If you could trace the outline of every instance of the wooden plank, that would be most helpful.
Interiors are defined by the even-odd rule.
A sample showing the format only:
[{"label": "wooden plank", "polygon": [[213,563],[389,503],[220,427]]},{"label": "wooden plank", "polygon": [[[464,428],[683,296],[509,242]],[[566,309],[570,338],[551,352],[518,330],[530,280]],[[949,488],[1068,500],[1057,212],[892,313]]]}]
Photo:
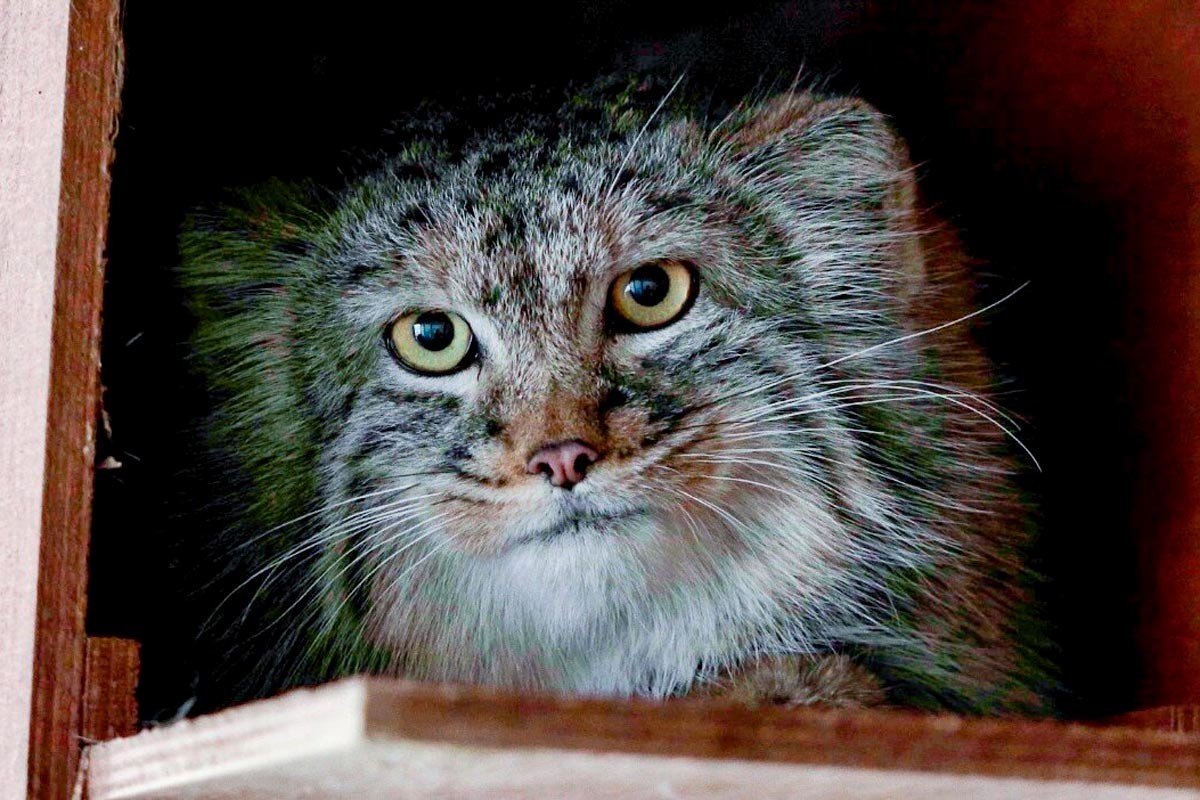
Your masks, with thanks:
[{"label": "wooden plank", "polygon": [[36,610],[37,562],[41,520],[58,203],[67,38],[68,0],[5,0],[0,15],[0,280],[0,487],[0,632],[3,656],[0,660],[0,797],[17,798],[25,795]]},{"label": "wooden plank", "polygon": [[29,794],[36,798],[64,798],[69,796],[78,761],[84,662],[87,559],[93,480],[93,460],[98,381],[100,317],[110,181],[120,84],[118,4],[117,0],[72,0],[63,127],[49,401],[46,427],[44,492],[42,513],[29,770]]},{"label": "wooden plank", "polygon": [[921,797],[1200,797],[1200,737],[1127,729],[1106,729],[1057,723],[984,720],[890,712],[750,709],[714,701],[609,701],[506,694],[480,689],[358,678],[284,696],[90,747],[86,787],[90,800],[118,798],[528,796],[743,796],[752,789],[757,796]]},{"label": "wooden plank", "polygon": [[86,661],[82,707],[81,736],[85,741],[94,742],[132,735],[137,731],[138,711],[136,692],[140,666],[139,644],[134,640],[106,637],[88,637],[86,645]]},{"label": "wooden plank", "polygon": [[1200,734],[1200,705],[1181,705],[1179,706],[1166,706],[1126,713],[1106,721],[1110,725],[1192,734]]}]

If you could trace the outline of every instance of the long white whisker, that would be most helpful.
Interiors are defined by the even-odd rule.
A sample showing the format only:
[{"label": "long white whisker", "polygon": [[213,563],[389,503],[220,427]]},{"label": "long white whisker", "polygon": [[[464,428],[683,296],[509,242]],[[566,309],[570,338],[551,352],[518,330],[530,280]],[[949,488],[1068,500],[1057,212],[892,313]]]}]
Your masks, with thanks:
[{"label": "long white whisker", "polygon": [[1026,281],[1008,294],[996,301],[982,308],[931,328],[901,336],[881,343],[876,344],[825,363],[823,367],[828,368],[848,360],[861,357],[872,352],[917,338],[929,335],[961,323],[988,312],[1002,304],[1030,285],[1031,281]]},{"label": "long white whisker", "polygon": [[677,79],[660,101],[657,106],[635,136],[619,166],[614,177],[607,190],[604,197],[605,203],[610,199],[622,172],[635,151],[638,144],[654,120],[664,107],[684,79],[687,73],[685,69]]}]

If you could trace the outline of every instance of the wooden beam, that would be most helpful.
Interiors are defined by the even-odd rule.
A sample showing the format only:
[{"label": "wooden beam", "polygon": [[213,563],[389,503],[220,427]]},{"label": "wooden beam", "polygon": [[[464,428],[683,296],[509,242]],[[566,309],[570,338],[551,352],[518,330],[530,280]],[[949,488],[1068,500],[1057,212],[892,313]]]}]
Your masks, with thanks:
[{"label": "wooden beam", "polygon": [[1112,725],[1200,735],[1200,705],[1180,705],[1159,707],[1131,712],[1110,719],[1105,722]]},{"label": "wooden beam", "polygon": [[140,669],[140,645],[134,640],[106,637],[88,637],[86,647],[86,663],[82,704],[81,738],[88,742],[96,742],[133,734],[137,731],[138,711],[136,692]]},{"label": "wooden beam", "polygon": [[751,709],[714,701],[608,701],[507,694],[478,689],[359,678],[286,695],[90,747],[86,783],[89,800],[124,798],[283,797],[603,796],[738,797],[884,797],[1165,798],[1200,797],[1200,737],[1129,729],[1108,729],[1056,723],[967,719],[900,712]]},{"label": "wooden beam", "polygon": [[99,383],[99,337],[110,182],[121,78],[120,37],[117,0],[72,0],[70,14],[62,145],[49,395],[45,432],[44,488],[41,526],[28,791],[32,798],[67,798],[72,788],[79,758],[84,663],[87,560],[91,513],[96,409]]}]

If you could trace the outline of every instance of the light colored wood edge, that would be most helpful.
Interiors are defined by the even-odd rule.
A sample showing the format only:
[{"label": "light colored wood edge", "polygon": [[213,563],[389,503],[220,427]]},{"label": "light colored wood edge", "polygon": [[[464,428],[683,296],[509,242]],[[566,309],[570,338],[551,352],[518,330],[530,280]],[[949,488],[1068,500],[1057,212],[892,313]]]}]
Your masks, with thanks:
[{"label": "light colored wood edge", "polygon": [[86,662],[82,705],[81,738],[89,743],[132,735],[137,732],[138,714],[136,691],[140,668],[140,647],[138,642],[128,639],[105,637],[88,637],[86,644]]},{"label": "light colored wood edge", "polygon": [[1171,787],[1200,787],[1200,737],[1131,729],[1109,729],[1051,722],[968,719],[903,712],[749,708],[713,701],[613,701],[502,693],[474,687],[443,686],[360,677],[286,695],[91,747],[88,783],[93,797],[116,798],[153,788],[186,784],[353,748],[366,742],[412,742],[527,752],[546,749],[814,765],[845,768]]},{"label": "light colored wood edge", "polygon": [[67,42],[68,0],[7,0],[0,15],[0,488],[0,700],[0,798],[19,798],[25,795],[32,695],[37,586],[37,562],[40,537],[51,333]]},{"label": "light colored wood edge", "polygon": [[415,798],[593,798],[663,797],[702,800],[794,800],[828,800],[918,798],[925,800],[1146,800],[1195,800],[1200,794],[1194,790],[1073,781],[1065,781],[725,759],[705,759],[663,754],[637,754],[544,748],[490,748],[392,738],[383,741],[363,739],[350,746],[324,752],[308,752],[295,757],[276,752],[274,759],[242,772],[206,776],[205,780],[149,786],[94,787],[89,800],[281,800],[300,797],[316,800]]},{"label": "light colored wood edge", "polygon": [[87,561],[91,514],[95,425],[98,386],[100,321],[110,188],[110,166],[113,158],[121,77],[119,0],[72,0],[70,14],[62,146],[49,399],[45,443],[45,466],[38,585],[38,621],[35,644],[28,789],[32,798],[67,798],[70,793],[79,759],[84,662]]},{"label": "light colored wood edge", "polygon": [[174,786],[196,783],[332,753],[346,752],[364,742],[368,684],[362,680],[349,680],[315,689],[296,690],[276,698],[229,709],[223,712],[148,730],[129,738],[114,740],[88,748],[87,772],[83,780],[86,797],[117,798]]}]

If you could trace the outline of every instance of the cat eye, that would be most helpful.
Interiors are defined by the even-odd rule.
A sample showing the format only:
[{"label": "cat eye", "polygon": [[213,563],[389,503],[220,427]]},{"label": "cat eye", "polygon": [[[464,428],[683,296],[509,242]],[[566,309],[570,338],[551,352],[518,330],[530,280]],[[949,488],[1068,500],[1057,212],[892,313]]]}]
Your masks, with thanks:
[{"label": "cat eye", "polygon": [[698,281],[694,269],[686,263],[674,260],[661,260],[647,263],[618,277],[610,289],[608,305],[611,325],[619,332],[638,332],[662,328],[683,316],[689,309],[696,295]]},{"label": "cat eye", "polygon": [[405,367],[414,372],[430,375],[448,374],[465,368],[473,359],[475,352],[473,336],[469,325],[463,318],[452,312],[436,310],[426,310],[407,314],[394,321],[386,331],[386,339],[391,352]]}]

